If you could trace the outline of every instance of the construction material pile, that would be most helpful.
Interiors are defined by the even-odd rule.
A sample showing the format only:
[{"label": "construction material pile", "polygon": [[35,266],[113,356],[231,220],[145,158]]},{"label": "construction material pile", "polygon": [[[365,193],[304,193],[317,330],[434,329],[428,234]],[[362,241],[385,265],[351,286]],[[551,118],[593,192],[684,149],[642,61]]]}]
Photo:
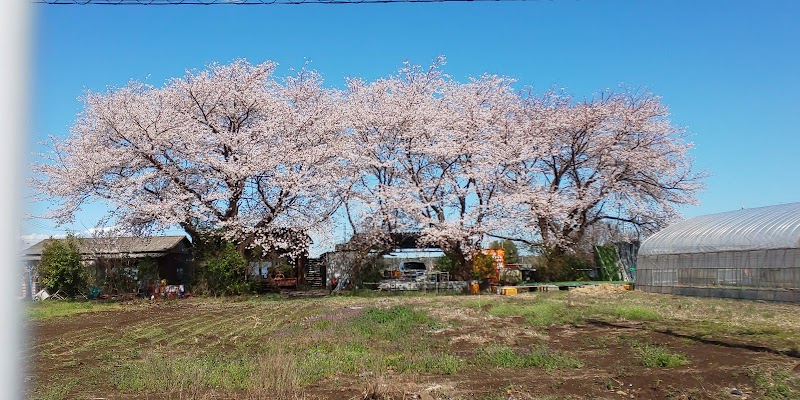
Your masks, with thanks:
[{"label": "construction material pile", "polygon": [[572,293],[583,294],[596,294],[615,293],[622,292],[626,291],[625,285],[614,284],[606,283],[607,284],[592,285],[580,287],[573,290],[572,289]]}]

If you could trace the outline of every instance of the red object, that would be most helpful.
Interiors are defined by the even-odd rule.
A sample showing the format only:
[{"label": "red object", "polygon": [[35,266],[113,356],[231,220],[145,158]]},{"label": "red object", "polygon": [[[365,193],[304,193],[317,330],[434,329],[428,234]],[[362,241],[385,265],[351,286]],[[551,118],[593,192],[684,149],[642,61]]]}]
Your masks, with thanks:
[{"label": "red object", "polygon": [[277,274],[273,280],[273,281],[277,287],[296,287],[297,283],[297,278],[287,278],[282,274]]}]

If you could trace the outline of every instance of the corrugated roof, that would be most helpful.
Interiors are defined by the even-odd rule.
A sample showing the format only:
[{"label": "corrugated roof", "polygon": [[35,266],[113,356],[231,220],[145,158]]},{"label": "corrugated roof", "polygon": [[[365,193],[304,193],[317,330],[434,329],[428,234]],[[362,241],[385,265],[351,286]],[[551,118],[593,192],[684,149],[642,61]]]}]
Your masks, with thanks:
[{"label": "corrugated roof", "polygon": [[[79,247],[81,254],[110,254],[159,253],[165,253],[177,246],[182,240],[189,240],[184,236],[154,236],[150,237],[121,237],[99,238],[78,238],[79,242]],[[34,256],[40,256],[46,243],[53,240],[63,240],[61,239],[46,239],[23,251],[23,255],[27,258]]]},{"label": "corrugated roof", "polygon": [[676,254],[787,248],[800,248],[800,202],[780,205],[739,210],[696,217],[671,225],[644,241],[639,251],[639,255]]}]

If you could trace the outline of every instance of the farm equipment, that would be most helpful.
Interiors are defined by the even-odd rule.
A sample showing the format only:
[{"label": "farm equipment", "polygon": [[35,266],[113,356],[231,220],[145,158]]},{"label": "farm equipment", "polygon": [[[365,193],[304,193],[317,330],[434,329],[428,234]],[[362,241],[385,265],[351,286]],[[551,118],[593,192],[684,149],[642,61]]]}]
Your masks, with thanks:
[{"label": "farm equipment", "polygon": [[283,274],[279,273],[272,279],[273,284],[278,288],[296,288],[297,284],[297,278],[286,278]]}]

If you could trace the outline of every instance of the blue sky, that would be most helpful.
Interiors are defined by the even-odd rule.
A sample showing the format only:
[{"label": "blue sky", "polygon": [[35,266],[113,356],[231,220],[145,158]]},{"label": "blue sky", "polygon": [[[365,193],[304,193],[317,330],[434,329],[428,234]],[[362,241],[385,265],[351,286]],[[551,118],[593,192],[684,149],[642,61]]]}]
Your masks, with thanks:
[{"label": "blue sky", "polygon": [[[38,5],[34,7],[31,125],[28,152],[42,152],[38,144],[49,134],[65,136],[82,104],[77,100],[85,89],[100,90],[136,79],[157,85],[190,69],[243,57],[254,63],[269,59],[280,63],[279,75],[310,60],[310,66],[323,74],[329,86],[341,87],[348,75],[370,79],[394,72],[404,60],[425,65],[441,54],[447,56],[446,72],[460,79],[489,72],[518,78],[520,87],[530,84],[540,91],[555,85],[581,97],[622,84],[650,89],[671,107],[673,123],[687,128],[696,147],[692,153],[698,169],[708,171],[707,189],[700,194],[701,206],[683,208],[685,217],[744,208],[800,201],[800,177],[797,166],[800,129],[800,1],[745,2],[741,1],[550,1],[402,4],[234,6],[70,6]],[[52,235],[67,229],[81,231],[94,226],[103,208],[87,207],[73,226],[55,228],[49,221],[37,220],[24,223],[22,234]],[[44,204],[30,205],[30,212],[41,212]]]}]

